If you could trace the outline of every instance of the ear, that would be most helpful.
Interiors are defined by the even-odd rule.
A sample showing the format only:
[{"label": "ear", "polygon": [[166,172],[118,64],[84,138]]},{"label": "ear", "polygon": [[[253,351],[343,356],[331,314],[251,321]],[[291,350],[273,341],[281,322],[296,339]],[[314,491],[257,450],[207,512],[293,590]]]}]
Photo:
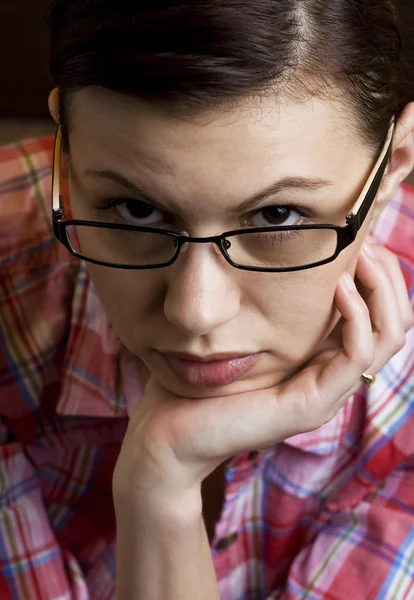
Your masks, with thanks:
[{"label": "ear", "polygon": [[48,99],[48,103],[49,111],[52,117],[57,124],[59,121],[59,93],[58,88],[54,88],[50,93]]},{"label": "ear", "polygon": [[407,105],[396,123],[394,133],[391,160],[378,193],[376,201],[376,212],[381,212],[386,205],[395,195],[399,186],[406,178],[414,168],[414,102]]}]

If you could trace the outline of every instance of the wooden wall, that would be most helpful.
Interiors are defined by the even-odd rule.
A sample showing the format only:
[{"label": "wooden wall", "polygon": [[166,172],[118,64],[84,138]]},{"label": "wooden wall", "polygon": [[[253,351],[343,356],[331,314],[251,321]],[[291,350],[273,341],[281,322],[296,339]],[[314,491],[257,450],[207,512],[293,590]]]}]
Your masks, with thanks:
[{"label": "wooden wall", "polygon": [[47,95],[51,87],[51,83],[48,72],[48,31],[45,20],[45,13],[52,0],[0,0],[0,69],[2,76],[0,99],[0,117],[25,117],[36,118],[48,116],[47,105]]}]

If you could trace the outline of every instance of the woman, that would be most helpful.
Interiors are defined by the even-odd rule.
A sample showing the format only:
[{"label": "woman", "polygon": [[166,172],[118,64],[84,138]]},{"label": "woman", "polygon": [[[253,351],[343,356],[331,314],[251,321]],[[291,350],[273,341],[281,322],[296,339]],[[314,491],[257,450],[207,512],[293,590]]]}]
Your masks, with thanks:
[{"label": "woman", "polygon": [[[389,0],[274,0],[164,3],[91,0],[56,0],[50,16],[52,36],[51,69],[56,86],[48,103],[58,125],[51,190],[51,143],[47,138],[5,150],[1,154],[2,364],[2,598],[155,600],[315,598],[332,599],[414,598],[413,519],[414,342],[412,297],[414,281],[413,191],[399,186],[414,166],[414,106],[404,97],[395,9]],[[53,236],[48,197],[52,195]]]}]

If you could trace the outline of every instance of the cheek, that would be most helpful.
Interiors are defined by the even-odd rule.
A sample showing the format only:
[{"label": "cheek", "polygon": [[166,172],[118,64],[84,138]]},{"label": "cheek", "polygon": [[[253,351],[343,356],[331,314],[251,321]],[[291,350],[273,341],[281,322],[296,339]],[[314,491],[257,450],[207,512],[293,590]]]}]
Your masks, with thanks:
[{"label": "cheek", "polygon": [[143,330],[148,319],[157,309],[162,304],[163,288],[158,278],[152,272],[148,275],[140,271],[132,271],[101,268],[91,264],[88,268],[94,286],[111,323],[122,340],[126,343],[138,330]]},{"label": "cheek", "polygon": [[318,343],[328,335],[338,320],[338,314],[334,305],[334,295],[339,277],[344,269],[343,265],[327,265],[317,269],[293,273],[284,274],[259,287],[261,291],[261,312],[273,333],[274,339],[282,342],[285,351],[293,362],[302,360]]},{"label": "cheek", "polygon": [[340,254],[334,261],[320,267],[289,273],[269,274],[269,277],[251,278],[244,295],[252,297],[258,312],[266,317],[267,322],[281,330],[289,337],[297,335],[299,330],[304,336],[307,332],[315,336],[331,323],[333,318],[338,319],[338,314],[334,305],[334,296],[341,275],[347,271],[354,277],[360,249],[369,226],[368,220],[354,243],[344,250]]},{"label": "cheek", "polygon": [[255,288],[260,290],[264,311],[267,316],[272,316],[271,320],[280,321],[283,325],[285,321],[309,319],[313,316],[324,314],[332,305],[337,282],[340,275],[337,270],[327,266],[317,269],[281,274],[269,282],[265,282]]}]

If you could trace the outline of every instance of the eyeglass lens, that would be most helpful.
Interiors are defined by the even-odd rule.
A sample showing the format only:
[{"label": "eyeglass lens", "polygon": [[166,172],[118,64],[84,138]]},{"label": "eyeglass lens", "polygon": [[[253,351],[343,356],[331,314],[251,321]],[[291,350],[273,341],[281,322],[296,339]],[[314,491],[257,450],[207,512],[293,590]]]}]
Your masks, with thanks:
[{"label": "eyeglass lens", "polygon": [[[246,233],[233,234],[222,240],[222,247],[232,261],[242,266],[262,268],[291,268],[309,265],[328,259],[335,254],[337,246],[337,232],[333,229],[311,229]],[[113,265],[147,266],[167,263],[177,254],[177,240],[171,236],[149,232],[124,230],[107,227],[97,227],[86,225],[67,225],[68,239],[72,250],[86,258]]]}]

